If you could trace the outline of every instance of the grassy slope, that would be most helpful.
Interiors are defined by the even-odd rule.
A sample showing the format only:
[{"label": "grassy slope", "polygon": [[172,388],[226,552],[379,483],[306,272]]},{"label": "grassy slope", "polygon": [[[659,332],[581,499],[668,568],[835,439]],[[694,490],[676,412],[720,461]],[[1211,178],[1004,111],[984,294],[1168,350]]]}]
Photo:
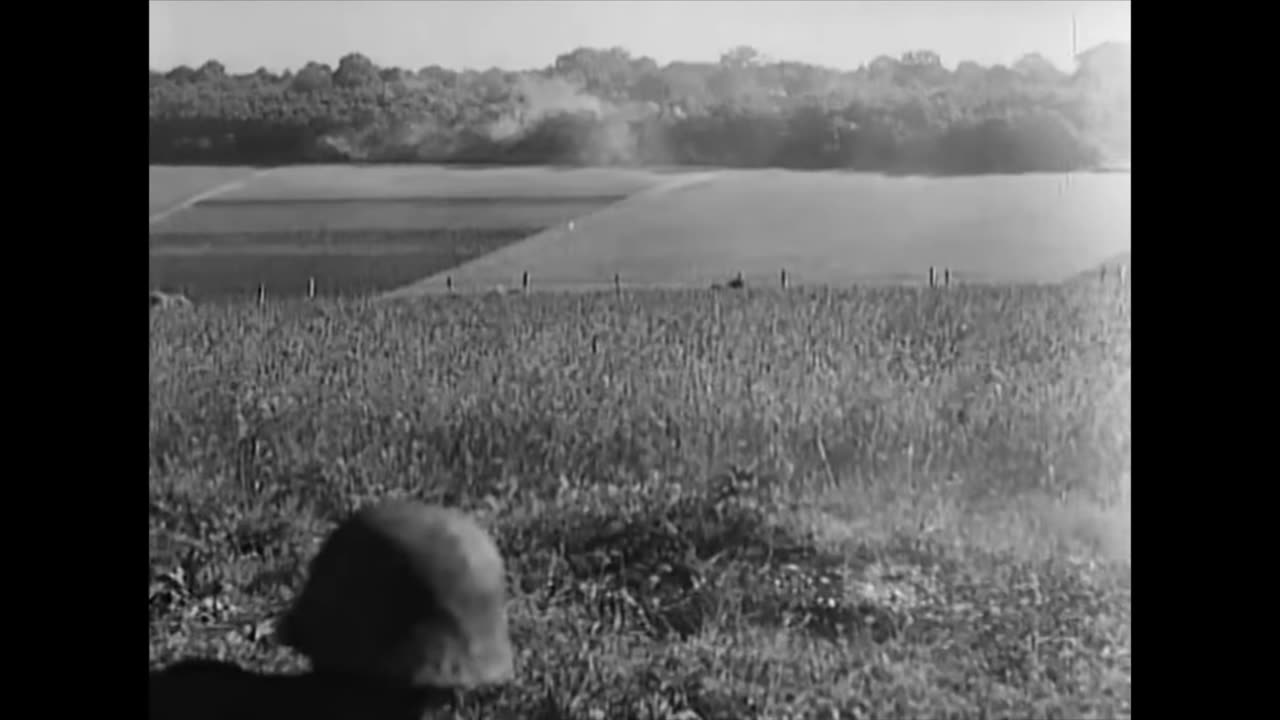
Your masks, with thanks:
[{"label": "grassy slope", "polygon": [[[963,280],[988,281],[1060,280],[1130,246],[1129,175],[1076,174],[1068,185],[1061,175],[996,176],[967,178],[890,178],[867,174],[766,171],[722,171],[711,180],[668,191],[659,189],[639,194],[580,221],[572,234],[558,228],[449,271],[458,287],[486,288],[511,282],[527,270],[541,287],[603,287],[611,284],[614,273],[637,286],[704,286],[740,271],[757,284],[775,284],[781,267],[799,282],[842,285],[925,277],[929,266],[950,267]],[[428,293],[442,289],[445,278],[436,276],[406,289],[400,295]]]},{"label": "grassy slope", "polygon": [[151,327],[151,657],[153,664],[191,656],[223,657],[257,670],[291,670],[300,663],[270,640],[270,619],[290,598],[316,539],[349,509],[375,498],[403,493],[472,509],[493,528],[510,562],[512,633],[521,650],[517,684],[471,698],[462,717],[660,718],[690,708],[702,718],[819,717],[833,707],[852,717],[1128,717],[1131,691],[1128,518],[1130,303],[1127,290],[1084,284],[1065,287],[966,288],[938,294],[893,287],[826,294],[654,292],[621,298],[593,295],[463,298],[410,304],[326,303],[247,308],[201,308],[188,315],[156,315]]}]

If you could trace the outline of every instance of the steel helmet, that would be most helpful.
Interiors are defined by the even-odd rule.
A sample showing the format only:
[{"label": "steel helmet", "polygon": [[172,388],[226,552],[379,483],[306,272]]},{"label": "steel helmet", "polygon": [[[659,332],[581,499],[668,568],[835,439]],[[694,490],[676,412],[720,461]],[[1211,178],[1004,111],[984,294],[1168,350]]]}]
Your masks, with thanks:
[{"label": "steel helmet", "polygon": [[315,671],[365,676],[386,683],[421,687],[464,688],[507,681],[513,677],[513,655],[506,618],[504,563],[491,536],[464,513],[399,499],[366,507],[344,522],[328,537],[310,566],[307,582],[277,630],[280,641],[309,658]]}]

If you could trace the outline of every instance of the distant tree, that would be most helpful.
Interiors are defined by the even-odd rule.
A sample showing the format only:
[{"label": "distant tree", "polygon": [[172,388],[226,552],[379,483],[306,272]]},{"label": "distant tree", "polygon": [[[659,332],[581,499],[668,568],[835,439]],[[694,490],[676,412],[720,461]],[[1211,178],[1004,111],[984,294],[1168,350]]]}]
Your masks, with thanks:
[{"label": "distant tree", "polygon": [[195,70],[185,65],[179,65],[168,72],[165,76],[169,81],[178,84],[188,84],[196,82],[197,74]]},{"label": "distant tree", "polygon": [[788,97],[795,98],[823,93],[831,84],[830,71],[808,64],[789,62],[775,64],[770,69],[776,78],[777,84]]},{"label": "distant tree", "polygon": [[1131,70],[1131,47],[1128,43],[1106,42],[1080,53],[1076,57],[1077,67],[1077,73],[1084,76],[1120,76],[1129,74]]},{"label": "distant tree", "polygon": [[720,65],[731,68],[740,69],[754,67],[765,62],[765,57],[755,48],[748,46],[737,46],[725,52],[720,57]]},{"label": "distant tree", "polygon": [[293,78],[291,89],[297,92],[310,93],[326,90],[333,86],[333,72],[327,65],[309,61]]},{"label": "distant tree", "polygon": [[195,81],[201,83],[215,82],[226,78],[226,72],[223,64],[215,60],[207,60],[195,73]]},{"label": "distant tree", "polygon": [[385,83],[392,83],[401,82],[406,79],[409,75],[408,71],[398,67],[392,67],[388,68],[384,68],[378,71],[378,76],[381,81]]},{"label": "distant tree", "polygon": [[659,67],[656,61],[649,57],[644,56],[639,58],[632,58],[631,63],[630,76],[633,78],[648,74],[657,74],[659,71]]},{"label": "distant tree", "polygon": [[[948,73],[937,54],[925,49],[876,59],[868,66],[844,72],[797,62],[772,62],[747,46],[730,49],[715,63],[674,62],[660,68],[651,58],[634,58],[621,48],[578,48],[541,70],[514,72],[499,69],[456,71],[432,65],[413,73],[397,68],[380,69],[358,52],[343,56],[336,71],[317,62],[275,74],[264,69],[230,77],[218,61],[149,74],[150,157],[159,162],[443,161],[608,163],[634,160],[750,166],[851,167],[869,170],[987,172],[1029,169],[1059,170],[1089,165],[1101,146],[1110,155],[1126,155],[1131,132],[1128,45],[1105,45],[1081,54],[1079,68],[1069,80],[1042,57],[1030,54],[1009,67],[962,62]],[[557,76],[572,82],[549,102],[600,109],[600,113],[528,114],[535,94]]]},{"label": "distant tree", "polygon": [[936,87],[946,84],[950,76],[943,66],[940,57],[937,53],[926,50],[917,50],[904,53],[895,70],[895,80],[901,84],[917,83],[932,87]]},{"label": "distant tree", "polygon": [[661,74],[666,84],[670,89],[670,94],[673,101],[683,100],[690,107],[700,104],[706,101],[708,95],[707,82],[708,78],[717,68],[715,64],[705,63],[673,62],[662,68]]},{"label": "distant tree", "polygon": [[988,91],[1000,94],[1008,93],[1017,87],[1020,78],[1013,70],[1003,65],[996,65],[986,69],[985,78]]},{"label": "distant tree", "polygon": [[338,67],[333,73],[333,84],[338,87],[349,88],[360,88],[376,84],[380,81],[379,70],[375,64],[367,57],[359,53],[349,53],[340,59]]},{"label": "distant tree", "polygon": [[494,105],[502,103],[511,99],[513,89],[506,76],[505,72],[497,68],[491,68],[481,73],[476,75],[471,78],[470,86],[476,94],[477,99],[486,104]]},{"label": "distant tree", "polygon": [[901,58],[901,64],[905,66],[916,68],[930,68],[941,67],[942,63],[939,55],[932,51],[924,50],[906,51]]},{"label": "distant tree", "polygon": [[442,87],[452,88],[457,86],[459,75],[456,71],[447,69],[437,65],[432,65],[420,69],[416,76],[418,79],[430,82]]},{"label": "distant tree", "polygon": [[254,71],[253,76],[260,84],[269,85],[280,83],[281,78],[269,70],[265,67],[259,67]]},{"label": "distant tree", "polygon": [[974,84],[982,82],[985,77],[985,71],[983,67],[977,63],[972,61],[963,61],[958,64],[954,73],[955,79],[961,84]]},{"label": "distant tree", "polygon": [[706,80],[706,86],[713,99],[721,103],[751,103],[758,102],[763,94],[767,95],[768,89],[760,85],[761,74],[760,70],[764,61],[763,55],[750,46],[737,46],[721,55],[719,64]]},{"label": "distant tree", "polygon": [[587,91],[610,100],[624,98],[635,77],[644,68],[637,68],[628,52],[621,48],[600,49],[581,47],[569,53],[558,56],[555,61],[554,70],[556,74],[579,84]]},{"label": "distant tree", "polygon": [[867,67],[869,76],[872,81],[879,82],[894,82],[898,67],[898,61],[888,56],[882,55],[874,59]]},{"label": "distant tree", "polygon": [[656,71],[643,73],[635,79],[630,88],[630,97],[634,100],[645,102],[665,103],[670,100],[671,89],[661,74]]},{"label": "distant tree", "polygon": [[1047,59],[1039,53],[1030,53],[1019,58],[1012,67],[1013,71],[1029,82],[1052,86],[1063,82],[1068,76],[1057,68]]},{"label": "distant tree", "polygon": [[1078,85],[1114,96],[1128,95],[1131,91],[1131,50],[1129,44],[1109,42],[1097,46],[1079,54],[1076,59],[1078,65],[1073,81]]},{"label": "distant tree", "polygon": [[779,153],[778,161],[789,167],[816,168],[829,165],[839,149],[841,138],[833,117],[817,104],[805,104],[796,108],[788,120],[786,143]]}]

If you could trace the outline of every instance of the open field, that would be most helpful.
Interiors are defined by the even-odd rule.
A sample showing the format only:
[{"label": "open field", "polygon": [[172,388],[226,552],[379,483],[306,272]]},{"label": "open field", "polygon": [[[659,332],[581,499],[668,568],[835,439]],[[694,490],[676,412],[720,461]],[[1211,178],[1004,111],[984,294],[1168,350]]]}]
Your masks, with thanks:
[{"label": "open field", "polygon": [[[702,287],[741,271],[751,284],[776,284],[784,267],[795,284],[907,284],[923,282],[929,266],[949,267],[959,282],[1022,282],[1061,280],[1129,248],[1131,180],[1124,174],[1028,175],[961,178],[897,178],[855,173],[681,169],[677,172],[587,169],[383,167],[320,166],[277,169],[184,210],[152,226],[152,286],[186,287],[199,297],[239,296],[263,282],[277,296],[302,292],[311,272],[327,293],[392,291],[393,297],[445,291],[446,274],[460,290],[512,286],[528,270],[536,288],[590,290],[610,286],[615,272],[628,287]],[[316,249],[305,270],[289,259],[308,255],[302,248]],[[454,251],[440,244],[445,236],[467,245]],[[422,246],[418,259],[407,261],[411,246]],[[351,263],[338,259],[337,245],[345,248]]]},{"label": "open field", "polygon": [[281,168],[245,187],[226,195],[227,199],[299,200],[304,199],[370,199],[434,197],[467,198],[484,198],[496,196],[565,197],[601,195],[627,195],[652,186],[670,176],[691,172],[682,168],[676,171],[585,168],[521,167],[454,167],[423,165],[319,165]]},{"label": "open field", "polygon": [[457,230],[357,232],[288,232],[241,234],[185,234],[153,236],[149,261],[150,278],[154,287],[189,288],[200,301],[241,301],[255,296],[261,283],[270,298],[298,297],[308,292],[310,279],[316,278],[316,294],[328,296],[368,295],[411,282],[458,265],[533,234],[538,228],[515,227],[483,230]]},{"label": "open field", "polygon": [[[488,289],[497,284],[512,285],[527,270],[538,288],[597,289],[611,286],[615,271],[624,283],[641,287],[704,287],[741,270],[749,283],[775,285],[783,267],[795,283],[844,285],[924,281],[929,266],[950,267],[958,280],[972,282],[1033,282],[1062,280],[1130,247],[1131,180],[1128,174],[1076,174],[1068,182],[1060,175],[993,176],[958,178],[898,178],[852,173],[810,173],[771,171],[720,171],[710,180],[670,191],[648,190],[580,221],[572,234],[559,227],[448,272],[457,288]],[[394,293],[398,297],[443,291],[446,277],[440,275]]]},{"label": "open field", "polygon": [[391,200],[360,200],[352,202],[301,200],[227,204],[221,203],[201,203],[173,217],[154,231],[171,235],[224,233],[230,235],[249,233],[296,231],[306,229],[319,233],[449,229],[466,230],[502,229],[515,226],[545,228],[594,211],[619,200],[623,196],[598,196],[579,200],[558,198],[528,200],[509,198],[464,202],[433,199]]},{"label": "open field", "polygon": [[255,172],[254,168],[244,167],[223,167],[205,166],[197,167],[151,166],[149,174],[149,214],[154,216],[192,197],[235,181],[247,178]]},{"label": "open field", "polygon": [[389,290],[448,269],[550,227],[593,212],[653,184],[683,174],[624,170],[524,168],[484,168],[307,166],[280,168],[256,175],[235,175],[222,168],[187,168],[191,177],[181,178],[181,168],[152,168],[153,207],[175,187],[193,187],[232,177],[244,182],[152,221],[150,241],[151,286],[173,290],[183,288],[203,301],[243,297],[263,284],[271,296],[295,296],[306,291],[309,278],[315,277],[319,293],[348,295]]},{"label": "open field", "polygon": [[273,641],[270,623],[298,587],[316,540],[350,509],[377,498],[408,495],[470,509],[492,528],[510,564],[512,635],[519,651],[515,684],[468,697],[463,718],[671,718],[688,709],[702,720],[803,717],[1122,718],[1131,716],[1129,485],[1131,474],[1131,300],[1127,286],[1093,282],[1056,286],[976,286],[937,291],[903,287],[727,294],[693,291],[426,298],[414,303],[284,302],[263,308],[200,306],[188,314],[153,314],[150,339],[150,659],[153,667],[184,657],[217,657],[259,672],[295,671],[300,661]]}]

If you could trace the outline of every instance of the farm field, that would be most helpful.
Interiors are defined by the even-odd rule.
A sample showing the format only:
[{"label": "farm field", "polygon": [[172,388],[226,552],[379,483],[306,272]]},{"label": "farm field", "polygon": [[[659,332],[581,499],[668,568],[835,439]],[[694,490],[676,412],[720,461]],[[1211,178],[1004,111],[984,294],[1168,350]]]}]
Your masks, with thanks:
[{"label": "farm field", "polygon": [[[303,166],[267,170],[151,224],[150,275],[152,288],[183,289],[200,300],[224,300],[252,296],[261,285],[271,297],[296,296],[307,291],[310,279],[315,277],[317,293],[349,295],[385,291],[443,271],[544,229],[595,211],[659,180],[660,174],[637,171],[484,168]],[[207,184],[228,176],[222,169],[190,168],[192,178],[175,184],[194,187],[198,178]],[[172,178],[173,168],[154,168],[153,189]]]},{"label": "farm field", "polygon": [[229,183],[249,177],[255,172],[253,168],[245,167],[195,167],[151,166],[149,176],[149,200],[150,214],[154,216],[191,197]]},{"label": "farm field", "polygon": [[741,272],[750,284],[776,285],[783,268],[795,283],[835,285],[924,282],[930,266],[950,268],[961,282],[1057,282],[1130,248],[1131,180],[1128,174],[1074,174],[1068,182],[1061,174],[948,178],[885,177],[870,174],[768,171],[719,171],[706,180],[668,191],[659,188],[642,193],[580,221],[572,234],[560,227],[391,294],[400,297],[444,290],[446,273],[457,288],[485,289],[517,282],[526,270],[538,288],[593,290],[611,286],[616,272],[622,283],[639,287],[703,287]]},{"label": "farm field", "polygon": [[253,184],[222,196],[229,200],[368,199],[439,197],[456,198],[485,198],[497,196],[557,198],[602,195],[627,195],[652,186],[674,172],[618,169],[533,167],[453,167],[422,165],[321,165],[279,168],[258,179]]},{"label": "farm field", "polygon": [[[461,290],[512,286],[528,271],[536,289],[591,290],[612,286],[614,275],[631,287],[702,287],[741,271],[750,284],[776,284],[783,268],[795,284],[919,284],[932,266],[949,269],[959,283],[1059,281],[1129,249],[1131,179],[1126,173],[945,178],[889,177],[856,173],[682,169],[645,170],[310,166],[270,170],[151,226],[151,280],[153,287],[186,288],[199,298],[242,297],[246,289],[264,284],[272,295],[290,296],[304,291],[312,272],[326,292],[380,292],[394,298],[446,291],[446,276]],[[463,247],[450,251],[444,237],[456,238]],[[337,245],[352,261],[342,261]]]},{"label": "farm field", "polygon": [[453,229],[458,230],[485,230],[512,227],[547,227],[592,212],[626,196],[608,196],[532,199],[505,197],[460,200],[456,199],[331,200],[205,201],[179,214],[154,231],[169,236],[223,233],[232,237],[253,233],[297,231],[304,228],[331,235],[344,232],[392,231]]},{"label": "farm field", "polygon": [[799,717],[1131,718],[1131,295],[1128,285],[1088,278],[1071,284],[713,293],[701,290],[426,297],[412,304],[330,299],[252,305],[198,305],[190,312],[152,315],[150,338],[150,660],[153,668],[181,658],[216,657],[262,673],[300,670],[300,660],[274,642],[271,623],[298,588],[317,539],[351,509],[375,499],[406,495],[470,510],[491,528],[508,560],[517,678],[511,685],[472,694],[457,718],[670,718],[689,710],[702,720]]},{"label": "farm field", "polygon": [[260,283],[269,298],[299,297],[307,292],[314,277],[316,294],[330,296],[361,296],[380,292],[456,266],[535,233],[541,228],[504,227],[481,230],[440,228],[427,231],[332,232],[268,232],[245,234],[189,233],[152,237],[149,272],[154,285],[191,289],[201,301],[242,301],[256,296]]}]

